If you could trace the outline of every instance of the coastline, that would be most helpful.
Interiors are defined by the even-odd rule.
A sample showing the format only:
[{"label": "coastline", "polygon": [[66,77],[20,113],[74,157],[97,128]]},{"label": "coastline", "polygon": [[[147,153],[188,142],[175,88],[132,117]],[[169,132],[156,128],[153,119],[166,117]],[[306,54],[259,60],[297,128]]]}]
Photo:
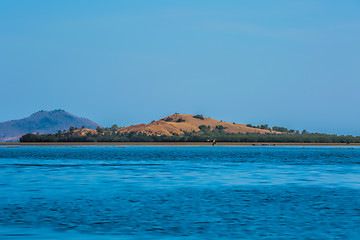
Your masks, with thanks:
[{"label": "coastline", "polygon": [[[25,143],[16,142],[12,143],[0,143],[0,146],[107,146],[105,145],[115,146],[119,145],[121,146],[125,145],[154,146],[211,146],[213,142],[29,142]],[[294,143],[272,142],[217,142],[216,146],[360,146],[360,143],[349,143],[351,144],[343,143]]]}]

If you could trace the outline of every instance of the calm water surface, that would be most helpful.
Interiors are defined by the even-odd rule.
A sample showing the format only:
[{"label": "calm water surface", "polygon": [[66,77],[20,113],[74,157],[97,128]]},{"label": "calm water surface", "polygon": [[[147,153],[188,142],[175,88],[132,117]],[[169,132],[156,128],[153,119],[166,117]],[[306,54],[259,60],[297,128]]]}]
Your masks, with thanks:
[{"label": "calm water surface", "polygon": [[360,239],[360,148],[298,147],[161,147],[132,146],[118,147],[114,146],[82,147],[11,147],[1,146],[0,151],[0,239],[188,239]]}]

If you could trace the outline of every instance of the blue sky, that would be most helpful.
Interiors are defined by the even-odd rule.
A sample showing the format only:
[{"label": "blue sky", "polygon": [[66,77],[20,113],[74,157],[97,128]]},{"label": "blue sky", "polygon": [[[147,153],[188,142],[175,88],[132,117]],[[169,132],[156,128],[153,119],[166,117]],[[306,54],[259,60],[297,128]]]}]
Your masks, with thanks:
[{"label": "blue sky", "polygon": [[203,115],[230,122],[277,125],[317,132],[360,135],[360,112],[358,106],[360,99],[360,1],[240,1],[88,1],[19,1],[0,1],[0,122],[25,117],[39,110],[63,109],[78,116],[86,117],[105,126],[115,123],[121,126],[138,123],[146,123],[176,112]]}]

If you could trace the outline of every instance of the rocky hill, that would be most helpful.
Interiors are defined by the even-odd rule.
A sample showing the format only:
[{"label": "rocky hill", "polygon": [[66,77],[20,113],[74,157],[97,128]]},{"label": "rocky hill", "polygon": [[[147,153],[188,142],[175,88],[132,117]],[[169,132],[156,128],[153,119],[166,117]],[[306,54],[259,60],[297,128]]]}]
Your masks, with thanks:
[{"label": "rocky hill", "polygon": [[23,135],[27,133],[38,133],[42,134],[47,133],[54,133],[60,130],[67,130],[71,126],[79,128],[83,126],[88,129],[94,129],[100,125],[85,118],[81,118],[59,109],[60,110],[48,111],[40,111],[31,115],[31,116],[21,119],[17,120],[13,120],[0,123],[0,142],[12,141],[16,141]]}]

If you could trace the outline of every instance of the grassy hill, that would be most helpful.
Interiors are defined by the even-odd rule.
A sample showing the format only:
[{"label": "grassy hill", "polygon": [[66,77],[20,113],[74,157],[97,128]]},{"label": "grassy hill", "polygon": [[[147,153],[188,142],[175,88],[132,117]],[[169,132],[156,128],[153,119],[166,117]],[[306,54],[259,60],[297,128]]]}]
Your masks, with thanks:
[{"label": "grassy hill", "polygon": [[198,115],[178,114],[174,114],[148,124],[143,124],[133,125],[119,129],[119,133],[129,133],[131,132],[144,133],[148,135],[155,135],[160,136],[162,135],[171,136],[175,134],[182,135],[186,132],[196,132],[200,131],[200,126],[204,126],[209,127],[210,132],[216,129],[222,129],[226,133],[258,133],[262,134],[269,133],[281,133],[264,129],[249,127],[243,124],[234,123],[222,121]]}]

